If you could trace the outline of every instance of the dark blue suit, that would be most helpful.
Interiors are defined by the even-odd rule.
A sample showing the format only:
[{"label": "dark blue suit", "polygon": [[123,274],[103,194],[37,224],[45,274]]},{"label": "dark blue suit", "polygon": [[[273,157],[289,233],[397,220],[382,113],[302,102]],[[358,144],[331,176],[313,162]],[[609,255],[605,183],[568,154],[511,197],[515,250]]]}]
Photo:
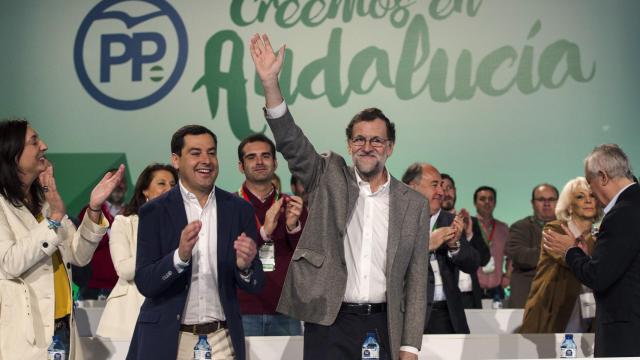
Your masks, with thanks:
[{"label": "dark blue suit", "polygon": [[[141,308],[127,357],[127,359],[175,359],[177,354],[180,319],[184,310],[191,280],[191,265],[179,274],[173,264],[174,251],[178,248],[181,232],[187,224],[186,212],[179,186],[175,186],[171,191],[146,204],[140,209],[139,218],[135,282],[140,292],[146,299]],[[244,200],[215,187],[217,211],[217,250],[218,290],[237,360],[245,360],[245,345],[236,287],[249,292],[259,292],[264,284],[264,275],[261,264],[257,255],[252,264],[253,273],[248,282],[241,279],[236,264],[236,257],[233,241],[243,232],[253,239],[257,238],[254,212],[252,206]]]}]

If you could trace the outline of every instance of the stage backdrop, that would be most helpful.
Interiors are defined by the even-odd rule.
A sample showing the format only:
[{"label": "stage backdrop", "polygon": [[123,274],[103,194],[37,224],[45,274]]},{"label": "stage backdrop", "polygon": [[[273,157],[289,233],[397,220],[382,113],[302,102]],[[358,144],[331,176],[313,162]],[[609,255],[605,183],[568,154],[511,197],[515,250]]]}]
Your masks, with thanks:
[{"label": "stage backdrop", "polygon": [[[22,1],[3,1],[0,7],[0,79],[0,117],[23,116],[30,120],[55,154],[85,154],[71,158],[75,167],[57,175],[61,182],[71,181],[86,169],[95,173],[90,154],[125,154],[132,181],[150,161],[168,162],[170,135],[183,124],[200,123],[214,130],[219,136],[220,187],[235,192],[243,179],[237,169],[236,148],[241,138],[253,132],[267,131],[262,113],[263,101],[246,44],[254,33],[268,32],[275,47],[287,44],[286,61],[280,82],[293,115],[319,151],[333,150],[346,155],[345,127],[349,119],[363,107],[377,106],[397,124],[397,144],[387,167],[398,179],[411,162],[427,161],[455,178],[459,191],[459,206],[472,207],[472,190],[481,185],[491,185],[498,189],[497,217],[510,223],[530,213],[530,191],[533,185],[546,180],[560,187],[568,180],[583,173],[582,160],[597,143],[619,143],[631,157],[636,169],[640,167],[640,100],[640,40],[640,1],[552,0],[366,0],[86,1]],[[278,171],[288,192],[289,172],[281,158]]]}]

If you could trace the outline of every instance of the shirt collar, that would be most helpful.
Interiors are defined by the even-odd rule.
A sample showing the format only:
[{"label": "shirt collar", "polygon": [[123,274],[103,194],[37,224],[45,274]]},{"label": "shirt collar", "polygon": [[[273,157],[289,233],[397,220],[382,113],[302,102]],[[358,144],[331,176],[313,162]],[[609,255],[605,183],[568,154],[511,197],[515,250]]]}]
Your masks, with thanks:
[{"label": "shirt collar", "polygon": [[[181,180],[179,180],[180,191],[183,199],[190,202],[194,202],[199,204],[197,197],[184,186]],[[210,202],[215,199],[215,188],[214,186],[209,194],[205,206]]]},{"label": "shirt collar", "polygon": [[380,194],[384,191],[387,191],[390,184],[390,180],[391,178],[386,168],[383,170],[387,177],[387,179],[385,183],[374,193],[371,192],[371,188],[369,182],[363,180],[360,176],[357,170],[354,165],[354,170],[357,182],[358,185],[361,190],[365,190],[369,195],[375,195]]},{"label": "shirt collar", "polygon": [[436,213],[430,217],[430,229],[433,230],[434,230],[435,224],[436,223],[439,216],[442,210],[441,209]]},{"label": "shirt collar", "polygon": [[272,186],[271,190],[264,199],[261,198],[252,192],[247,186],[245,181],[243,183],[241,188],[242,192],[243,192],[249,196],[254,198],[262,203],[264,203],[271,199],[276,194],[275,187]]},{"label": "shirt collar", "polygon": [[619,191],[612,199],[607,205],[604,209],[604,214],[607,214],[613,207],[616,203],[621,193],[629,187],[636,183],[632,182],[626,186]]}]

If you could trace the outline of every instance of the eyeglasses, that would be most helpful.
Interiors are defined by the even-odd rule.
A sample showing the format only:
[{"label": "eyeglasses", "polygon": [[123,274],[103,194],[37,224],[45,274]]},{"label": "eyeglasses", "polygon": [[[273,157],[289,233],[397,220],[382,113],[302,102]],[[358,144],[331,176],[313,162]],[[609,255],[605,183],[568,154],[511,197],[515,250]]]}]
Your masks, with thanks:
[{"label": "eyeglasses", "polygon": [[551,203],[552,202],[557,202],[558,199],[556,198],[534,198],[535,201],[543,203],[547,202]]},{"label": "eyeglasses", "polygon": [[355,137],[350,139],[352,145],[358,147],[366,146],[364,145],[368,142],[372,147],[377,148],[382,148],[388,140],[380,137],[373,137],[368,139],[364,137],[360,136]]}]

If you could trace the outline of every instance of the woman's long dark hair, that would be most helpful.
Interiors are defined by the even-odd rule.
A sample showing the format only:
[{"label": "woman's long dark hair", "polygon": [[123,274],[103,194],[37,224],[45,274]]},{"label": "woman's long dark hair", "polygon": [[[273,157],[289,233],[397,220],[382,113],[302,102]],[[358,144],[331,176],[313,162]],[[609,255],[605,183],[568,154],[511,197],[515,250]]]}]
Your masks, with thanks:
[{"label": "woman's long dark hair", "polygon": [[37,214],[41,211],[44,200],[44,194],[37,178],[29,187],[30,201],[27,201],[19,175],[18,163],[19,159],[23,152],[25,144],[25,137],[29,123],[23,119],[11,119],[0,121],[0,194],[14,206],[19,207],[26,205],[32,214]]},{"label": "woman's long dark hair", "polygon": [[124,216],[137,215],[139,209],[147,200],[143,192],[149,188],[155,172],[162,170],[170,172],[173,176],[177,185],[178,180],[178,173],[176,169],[169,165],[156,163],[147,166],[139,176],[135,186],[134,192],[132,197],[125,207],[123,214]]}]

